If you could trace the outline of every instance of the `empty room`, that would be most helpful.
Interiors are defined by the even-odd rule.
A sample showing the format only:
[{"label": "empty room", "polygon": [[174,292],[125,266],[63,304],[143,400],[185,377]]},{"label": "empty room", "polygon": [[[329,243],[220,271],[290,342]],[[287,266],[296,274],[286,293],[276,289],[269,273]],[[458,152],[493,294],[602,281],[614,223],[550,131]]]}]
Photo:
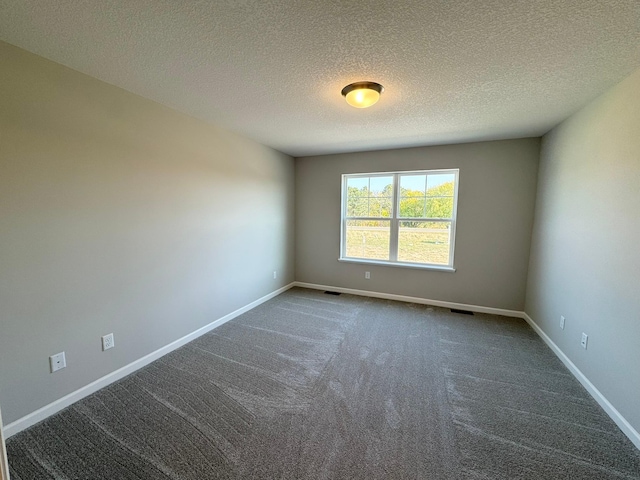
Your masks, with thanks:
[{"label": "empty room", "polygon": [[71,479],[182,480],[229,479],[640,479],[640,2],[636,0],[452,0],[448,1],[136,0],[0,0],[0,480]]}]

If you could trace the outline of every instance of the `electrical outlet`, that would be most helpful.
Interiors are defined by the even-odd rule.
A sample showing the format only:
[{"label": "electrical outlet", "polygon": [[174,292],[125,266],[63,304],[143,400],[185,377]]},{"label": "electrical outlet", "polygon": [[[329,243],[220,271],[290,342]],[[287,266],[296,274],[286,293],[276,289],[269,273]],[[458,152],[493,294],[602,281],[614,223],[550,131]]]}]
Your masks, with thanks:
[{"label": "electrical outlet", "polygon": [[277,277],[277,271],[273,271],[273,279],[276,279]]},{"label": "electrical outlet", "polygon": [[566,317],[562,316],[560,318],[560,328],[564,330],[565,326],[565,318]]},{"label": "electrical outlet", "polygon": [[587,334],[583,332],[582,335],[581,342],[581,346],[585,349],[587,349],[588,337],[588,335]]},{"label": "electrical outlet", "polygon": [[101,337],[102,339],[102,350],[104,351],[113,348],[115,345],[113,332],[109,334]]},{"label": "electrical outlet", "polygon": [[365,273],[365,279],[370,279],[370,273],[371,272],[367,271]]},{"label": "electrical outlet", "polygon": [[60,353],[53,355],[49,357],[50,363],[50,368],[51,374],[55,372],[66,367],[65,351]]}]

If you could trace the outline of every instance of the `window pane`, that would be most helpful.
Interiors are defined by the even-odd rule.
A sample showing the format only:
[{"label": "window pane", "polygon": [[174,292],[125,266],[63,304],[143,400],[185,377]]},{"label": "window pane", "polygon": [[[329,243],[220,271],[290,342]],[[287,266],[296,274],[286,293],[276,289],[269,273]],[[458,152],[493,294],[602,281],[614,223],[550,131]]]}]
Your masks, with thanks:
[{"label": "window pane", "polygon": [[393,176],[383,177],[370,177],[370,190],[372,196],[392,196],[393,182]]},{"label": "window pane", "polygon": [[380,199],[381,211],[381,217],[391,217],[393,212],[392,213],[393,207],[392,208],[393,202],[393,197],[381,197]]},{"label": "window pane", "polygon": [[453,196],[454,192],[455,174],[429,174],[427,181],[427,196]]},{"label": "window pane", "polygon": [[392,175],[384,177],[365,177],[347,178],[347,216],[352,217],[392,217],[393,179]]},{"label": "window pane", "polygon": [[389,260],[390,226],[390,221],[374,221],[348,220],[346,223],[346,257],[370,259]]},{"label": "window pane", "polygon": [[355,178],[347,178],[347,185],[350,192],[352,188],[353,189],[363,191],[368,191],[369,183],[369,177],[359,177]]},{"label": "window pane", "polygon": [[347,216],[368,216],[368,204],[369,200],[368,197],[361,198],[356,196],[349,196],[347,203]]},{"label": "window pane", "polygon": [[439,198],[428,198],[426,206],[427,208],[427,217],[432,218],[453,218],[453,197],[441,197]]},{"label": "window pane", "polygon": [[401,197],[400,202],[399,217],[406,218],[406,217],[419,218],[423,218],[425,215],[425,197]]},{"label": "window pane", "polygon": [[451,222],[444,222],[399,221],[398,256],[398,261],[404,262],[438,264],[445,265],[449,265],[450,239],[450,234]]},{"label": "window pane", "polygon": [[369,200],[369,212],[368,216],[373,217],[391,217],[391,211],[392,197],[371,197]]},{"label": "window pane", "polygon": [[400,175],[400,192],[401,196],[412,196],[408,193],[413,191],[414,195],[413,196],[424,196],[425,194],[426,175],[422,174],[423,175]]}]

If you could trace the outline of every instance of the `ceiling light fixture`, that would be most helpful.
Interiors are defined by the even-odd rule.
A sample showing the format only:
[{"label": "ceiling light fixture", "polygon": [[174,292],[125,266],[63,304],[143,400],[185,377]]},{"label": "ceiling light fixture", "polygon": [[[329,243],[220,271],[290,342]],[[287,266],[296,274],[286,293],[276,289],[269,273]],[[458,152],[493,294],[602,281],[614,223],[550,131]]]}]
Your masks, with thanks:
[{"label": "ceiling light fixture", "polygon": [[384,91],[384,87],[378,83],[367,81],[362,81],[353,83],[344,87],[341,92],[349,105],[358,108],[366,108],[375,104],[380,99],[380,94]]}]

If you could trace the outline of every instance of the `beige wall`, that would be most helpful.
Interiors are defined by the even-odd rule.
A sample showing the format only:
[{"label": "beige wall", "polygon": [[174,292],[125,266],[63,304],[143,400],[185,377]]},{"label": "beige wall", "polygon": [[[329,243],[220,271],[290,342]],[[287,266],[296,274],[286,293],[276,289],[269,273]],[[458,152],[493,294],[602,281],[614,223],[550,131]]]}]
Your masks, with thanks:
[{"label": "beige wall", "polygon": [[[640,432],[640,222],[640,69],[632,75],[581,110],[545,136],[543,140],[534,229],[530,262],[526,310],[532,318],[626,419]],[[582,331],[589,335],[588,350],[581,349],[580,342]],[[565,330],[559,328],[560,315],[566,316]]]},{"label": "beige wall", "polygon": [[[0,404],[7,424],[281,287],[294,280],[294,167],[292,158],[6,44],[0,43]],[[68,367],[54,374],[49,374],[48,356],[65,350]],[[102,353],[99,337],[114,332],[116,348]]]},{"label": "beige wall", "polygon": [[[305,282],[506,309],[523,310],[539,154],[539,139],[513,140],[309,157],[296,159],[296,280]],[[339,262],[341,175],[347,173],[379,172],[401,170],[434,169],[439,168],[460,168],[457,234],[454,273],[395,267],[367,265]],[[371,280],[364,280],[364,271],[371,271]]]}]

